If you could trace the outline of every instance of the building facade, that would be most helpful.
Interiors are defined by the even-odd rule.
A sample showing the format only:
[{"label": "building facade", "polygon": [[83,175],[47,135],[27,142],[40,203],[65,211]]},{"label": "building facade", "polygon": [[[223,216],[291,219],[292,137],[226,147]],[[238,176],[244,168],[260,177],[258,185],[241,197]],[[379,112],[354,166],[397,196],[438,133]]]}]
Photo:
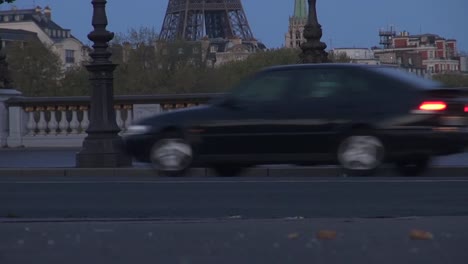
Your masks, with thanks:
[{"label": "building facade", "polygon": [[305,25],[307,24],[307,11],[308,9],[306,0],[295,0],[294,10],[294,14],[289,19],[289,27],[288,32],[285,36],[285,48],[300,48],[301,44],[306,41],[303,34]]},{"label": "building facade", "polygon": [[426,72],[429,74],[435,74],[449,72],[460,72],[460,58],[458,55],[457,44],[456,40],[450,39],[446,39],[434,34],[411,35],[405,31],[397,35],[394,31],[380,32],[382,48],[377,48],[373,50],[375,54],[383,64],[392,64],[418,71]]},{"label": "building facade", "polygon": [[61,27],[52,20],[52,10],[48,7],[45,8],[37,7],[34,9],[13,9],[5,11],[0,11],[0,36],[3,40],[5,45],[10,41],[27,41],[33,38],[41,41],[45,46],[49,48],[58,55],[63,63],[63,67],[66,68],[79,65],[88,58],[88,49],[77,39],[72,35],[70,30]]},{"label": "building facade", "polygon": [[374,52],[372,49],[368,48],[335,48],[330,51],[330,52],[333,56],[338,57],[341,55],[345,55],[349,59],[351,63],[365,64],[372,65],[376,65],[380,64],[379,60],[375,57]]}]

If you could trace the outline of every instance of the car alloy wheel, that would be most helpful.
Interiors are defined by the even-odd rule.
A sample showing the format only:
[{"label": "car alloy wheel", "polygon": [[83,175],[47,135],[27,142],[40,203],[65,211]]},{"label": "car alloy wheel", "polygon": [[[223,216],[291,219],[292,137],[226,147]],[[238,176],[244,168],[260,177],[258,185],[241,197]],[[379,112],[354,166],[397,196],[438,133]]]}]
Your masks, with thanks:
[{"label": "car alloy wheel", "polygon": [[166,138],[158,141],[153,147],[151,153],[151,160],[156,169],[160,171],[167,172],[171,172],[176,173],[185,171],[190,165],[193,157],[193,152],[191,146],[185,140],[178,138]]},{"label": "car alloy wheel", "polygon": [[384,155],[384,147],[381,141],[377,137],[370,135],[353,135],[344,139],[340,145],[338,151],[338,159],[341,166],[348,171],[357,172],[370,172],[376,169],[381,165]]}]

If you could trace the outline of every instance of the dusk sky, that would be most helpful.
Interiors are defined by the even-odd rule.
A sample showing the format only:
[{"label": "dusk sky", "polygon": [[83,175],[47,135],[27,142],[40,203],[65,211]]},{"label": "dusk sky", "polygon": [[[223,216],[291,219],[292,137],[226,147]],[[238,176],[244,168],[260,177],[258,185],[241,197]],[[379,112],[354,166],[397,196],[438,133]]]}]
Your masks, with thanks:
[{"label": "dusk sky", "polygon": [[[379,41],[378,32],[379,28],[385,28],[393,24],[397,31],[408,30],[411,34],[428,33],[438,34],[443,37],[457,39],[459,50],[468,52],[468,0],[322,0],[318,0],[318,7],[319,19],[324,31],[323,41],[333,48],[344,47],[371,47],[377,45]],[[288,27],[288,18],[293,12],[294,0],[242,0],[243,4],[255,37],[263,42],[270,48],[281,47],[284,43],[284,36]],[[118,32],[125,32],[130,28],[138,28],[142,26],[154,27],[159,33],[167,6],[168,0],[135,0],[131,1],[117,0],[108,0],[109,31]],[[86,36],[92,28],[90,23],[92,8],[89,0],[17,0],[15,5],[19,8],[32,8],[34,4],[42,6],[48,5],[52,8],[54,20],[63,27],[70,29],[75,36],[84,42],[89,43]],[[6,9],[11,7],[5,3],[1,8]]]}]

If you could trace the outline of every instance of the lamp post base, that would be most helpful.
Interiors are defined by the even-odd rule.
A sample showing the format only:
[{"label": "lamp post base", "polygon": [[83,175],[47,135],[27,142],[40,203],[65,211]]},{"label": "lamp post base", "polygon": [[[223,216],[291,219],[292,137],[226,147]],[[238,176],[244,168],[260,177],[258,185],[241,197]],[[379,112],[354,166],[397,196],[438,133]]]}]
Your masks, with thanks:
[{"label": "lamp post base", "polygon": [[117,135],[110,136],[100,134],[102,135],[88,135],[88,136],[83,143],[83,148],[76,156],[76,163],[78,168],[105,168],[128,167],[132,166],[132,160],[125,152],[123,148],[123,140]]}]

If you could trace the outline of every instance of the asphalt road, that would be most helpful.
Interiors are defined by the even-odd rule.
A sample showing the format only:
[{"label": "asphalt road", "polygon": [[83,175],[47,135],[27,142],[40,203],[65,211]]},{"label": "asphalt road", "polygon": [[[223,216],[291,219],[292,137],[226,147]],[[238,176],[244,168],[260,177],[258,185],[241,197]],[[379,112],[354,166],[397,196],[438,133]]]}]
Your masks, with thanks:
[{"label": "asphalt road", "polygon": [[267,177],[255,178],[251,177],[231,178],[199,177],[174,179],[168,178],[121,177],[117,178],[89,177],[1,177],[0,182],[0,217],[9,218],[145,218],[168,219],[228,219],[232,218],[251,219],[263,219],[301,217],[307,218],[326,217],[353,217],[370,218],[416,216],[468,216],[468,178],[435,177],[427,178],[401,178],[397,177],[385,178],[329,178]]},{"label": "asphalt road", "polygon": [[345,263],[396,264],[466,264],[468,257],[466,246],[468,242],[468,217],[433,217],[429,218],[383,219],[323,219],[283,220],[175,221],[139,222],[58,222],[54,223],[34,222],[17,222],[0,224],[0,264],[27,264],[31,263],[68,264],[98,263],[103,264],[155,263],[172,264],[288,264],[341,264]]}]

